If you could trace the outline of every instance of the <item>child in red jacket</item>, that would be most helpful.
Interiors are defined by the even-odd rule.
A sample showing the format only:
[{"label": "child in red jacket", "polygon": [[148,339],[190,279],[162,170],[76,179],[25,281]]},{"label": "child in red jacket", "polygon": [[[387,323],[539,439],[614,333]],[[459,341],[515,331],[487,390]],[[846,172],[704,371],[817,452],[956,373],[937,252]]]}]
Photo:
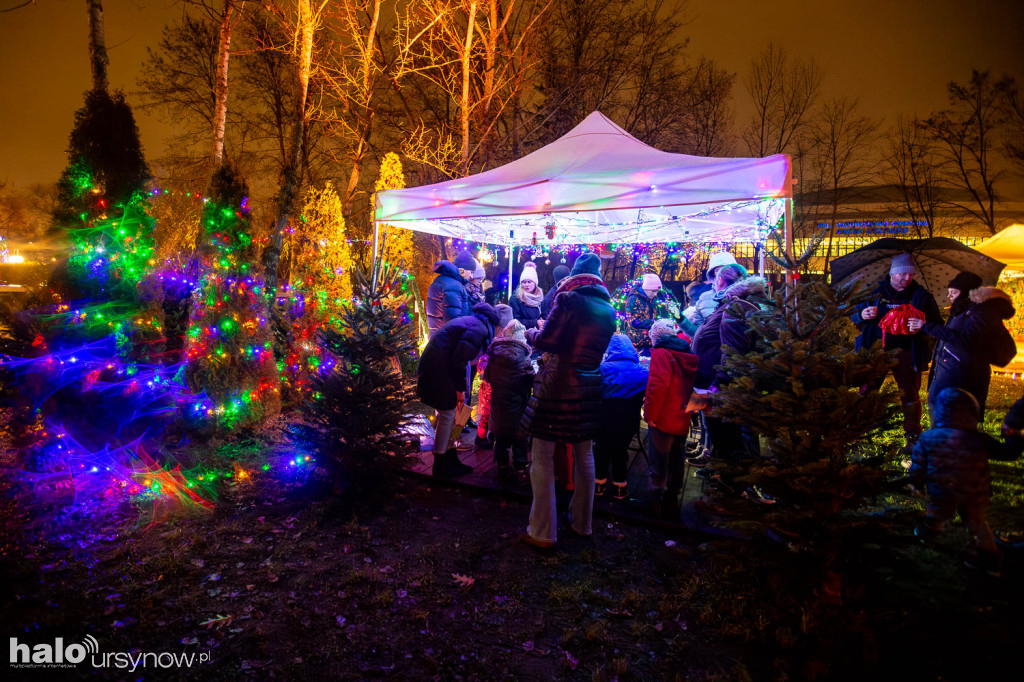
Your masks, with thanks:
[{"label": "child in red jacket", "polygon": [[678,496],[681,491],[683,479],[683,448],[690,423],[690,415],[686,410],[692,390],[698,366],[698,358],[690,352],[690,344],[678,337],[679,329],[675,322],[669,319],[660,319],[653,324],[649,332],[652,348],[648,382],[644,400],[643,413],[648,426],[647,446],[650,458],[650,479],[652,506],[655,514],[677,521],[679,511]]}]

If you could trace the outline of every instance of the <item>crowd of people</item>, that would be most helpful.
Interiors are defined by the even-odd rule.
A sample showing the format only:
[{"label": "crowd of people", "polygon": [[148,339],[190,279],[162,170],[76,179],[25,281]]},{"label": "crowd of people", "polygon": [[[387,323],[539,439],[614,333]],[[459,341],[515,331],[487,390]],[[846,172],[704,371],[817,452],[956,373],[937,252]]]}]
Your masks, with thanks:
[{"label": "crowd of people", "polygon": [[[714,254],[700,281],[690,285],[684,309],[653,272],[642,276],[627,292],[624,315],[617,316],[596,255],[583,253],[571,268],[556,266],[553,286],[545,294],[534,263],[525,264],[508,306],[481,287],[485,273],[469,252],[461,251],[453,261],[437,261],[425,305],[431,335],[419,362],[420,401],[436,410],[433,473],[440,477],[460,477],[472,469],[459,460],[459,448],[491,448],[500,480],[529,480],[534,496],[524,541],[545,549],[557,542],[556,459],[565,454],[571,463],[570,531],[582,536],[591,535],[594,497],[641,500],[655,515],[678,519],[685,461],[700,468],[713,458],[736,462],[760,457],[757,433],[705,410],[712,395],[731,379],[721,365],[725,345],[743,354],[754,346],[748,316],[774,305],[766,279],[748,273],[727,251]],[[1005,366],[1016,355],[1016,345],[1003,323],[1015,314],[1009,296],[972,273],[962,271],[949,284],[950,313],[945,320],[933,295],[915,279],[918,270],[911,253],[893,256],[889,274],[851,317],[859,330],[856,348],[881,344],[897,361],[891,372],[900,394],[907,457],[913,482],[928,492],[927,518],[916,534],[931,538],[958,509],[976,536],[979,562],[989,568],[998,564],[998,552],[983,515],[988,503],[988,458],[1016,458],[1024,448],[1024,398],[1007,417],[1004,444],[977,432],[984,413],[992,365]],[[627,480],[630,444],[640,433],[641,416],[647,425],[648,481],[643,490],[631,491]],[[467,447],[453,430],[457,414],[470,404],[473,376],[481,378],[477,407],[476,440]],[[921,381],[930,366],[928,394],[931,429],[922,435]],[[701,438],[686,456],[687,435],[699,423]],[[880,384],[862,386],[861,391],[879,390]]]}]

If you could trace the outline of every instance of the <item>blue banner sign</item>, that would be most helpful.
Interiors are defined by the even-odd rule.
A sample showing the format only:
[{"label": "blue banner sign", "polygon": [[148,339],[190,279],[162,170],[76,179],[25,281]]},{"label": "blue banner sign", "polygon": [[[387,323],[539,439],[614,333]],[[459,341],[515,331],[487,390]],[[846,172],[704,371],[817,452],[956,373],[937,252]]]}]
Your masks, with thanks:
[{"label": "blue banner sign", "polygon": [[[907,234],[911,227],[927,227],[927,221],[900,220],[891,221],[844,221],[835,223],[836,234],[841,235],[876,234]],[[833,226],[828,222],[818,222],[817,228],[828,228]]]}]

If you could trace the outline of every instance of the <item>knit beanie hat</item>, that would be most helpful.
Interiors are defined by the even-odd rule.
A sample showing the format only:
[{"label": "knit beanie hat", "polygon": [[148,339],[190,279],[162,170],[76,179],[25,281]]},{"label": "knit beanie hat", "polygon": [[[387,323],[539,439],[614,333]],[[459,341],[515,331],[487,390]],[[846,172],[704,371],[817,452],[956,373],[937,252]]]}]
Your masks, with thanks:
[{"label": "knit beanie hat", "polygon": [[476,259],[467,250],[463,250],[458,253],[453,262],[453,263],[457,268],[471,272],[475,272],[478,266]]},{"label": "knit beanie hat", "polygon": [[553,273],[554,283],[556,284],[570,275],[570,270],[567,266],[563,265],[559,265],[554,268]]},{"label": "knit beanie hat", "polygon": [[573,265],[570,275],[575,276],[581,274],[590,274],[601,278],[601,263],[600,258],[596,255],[589,252],[580,256]]},{"label": "knit beanie hat", "polygon": [[982,282],[980,276],[968,271],[961,271],[948,283],[948,288],[959,290],[963,293],[966,293],[981,286]]},{"label": "knit beanie hat", "polygon": [[652,325],[649,331],[649,335],[652,345],[656,345],[664,338],[677,335],[680,330],[673,320],[665,318],[655,321]]},{"label": "knit beanie hat", "polygon": [[526,328],[520,321],[512,319],[504,328],[503,338],[509,338],[519,341],[523,343],[527,343],[525,335]]},{"label": "knit beanie hat", "polygon": [[658,275],[653,273],[648,273],[643,275],[641,286],[642,289],[646,290],[661,289],[663,285]]},{"label": "knit beanie hat", "polygon": [[912,255],[905,252],[893,255],[890,270],[890,275],[908,273],[913,274],[917,272],[917,268]]},{"label": "knit beanie hat", "polygon": [[503,328],[513,319],[513,310],[510,305],[504,304],[497,304],[493,307],[498,311],[499,317],[498,327]]},{"label": "knit beanie hat", "polygon": [[713,277],[718,267],[730,264],[736,264],[737,262],[732,254],[726,251],[721,251],[710,256],[707,271],[709,276]]},{"label": "knit beanie hat", "polygon": [[533,262],[527,262],[524,267],[519,280],[521,284],[526,281],[531,281],[535,284],[538,284],[539,282],[536,266]]}]

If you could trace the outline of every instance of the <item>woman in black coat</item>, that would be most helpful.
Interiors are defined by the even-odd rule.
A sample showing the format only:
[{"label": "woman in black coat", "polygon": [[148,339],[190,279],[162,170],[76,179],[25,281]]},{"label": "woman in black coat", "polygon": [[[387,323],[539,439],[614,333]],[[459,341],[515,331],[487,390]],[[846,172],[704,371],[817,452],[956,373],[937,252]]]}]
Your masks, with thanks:
[{"label": "woman in black coat", "polygon": [[506,327],[503,335],[492,342],[488,350],[488,363],[483,377],[491,386],[489,433],[495,440],[494,455],[500,478],[509,478],[512,474],[508,451],[512,451],[512,465],[517,475],[524,475],[527,465],[527,440],[520,423],[529,398],[534,377],[533,365],[530,358],[532,350],[526,341],[523,324],[514,319]]},{"label": "woman in black coat", "polygon": [[572,528],[578,535],[591,535],[595,471],[592,450],[592,440],[599,430],[601,421],[602,377],[599,367],[615,328],[615,311],[610,302],[610,296],[600,277],[600,259],[589,252],[577,259],[570,276],[560,284],[549,319],[534,344],[536,349],[545,352],[523,420],[524,429],[533,436],[531,482],[534,497],[526,541],[539,547],[550,547],[556,540],[554,468],[554,450],[557,442],[570,443],[574,460],[574,494],[571,502]]},{"label": "woman in black coat", "polygon": [[434,446],[434,475],[449,477],[461,476],[473,469],[459,462],[455,448],[447,448],[456,411],[465,401],[469,363],[485,350],[493,337],[500,314],[486,302],[474,305],[472,315],[456,318],[445,324],[433,335],[422,353],[418,368],[418,395],[421,401],[437,411]]},{"label": "woman in black coat", "polygon": [[982,420],[991,377],[991,365],[1005,366],[1016,356],[1016,344],[1002,321],[1012,318],[1015,312],[1009,295],[995,287],[979,287],[969,293],[971,304],[965,313],[955,316],[945,325],[911,319],[908,324],[912,333],[917,327],[938,340],[931,369],[932,375],[929,388],[929,404],[931,408],[940,392],[947,387],[962,389],[972,394],[978,402]]}]

